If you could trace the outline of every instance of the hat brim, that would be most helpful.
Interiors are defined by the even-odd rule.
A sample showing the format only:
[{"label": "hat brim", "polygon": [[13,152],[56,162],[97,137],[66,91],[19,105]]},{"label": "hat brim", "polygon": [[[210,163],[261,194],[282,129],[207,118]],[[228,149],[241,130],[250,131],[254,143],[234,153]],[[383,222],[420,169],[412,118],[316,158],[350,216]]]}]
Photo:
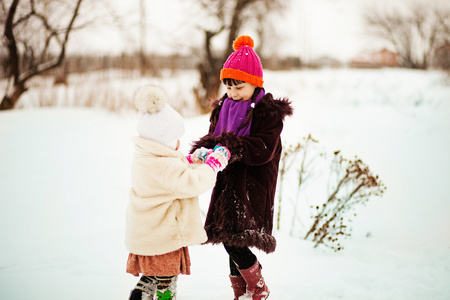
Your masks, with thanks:
[{"label": "hat brim", "polygon": [[220,79],[222,81],[226,78],[234,79],[243,81],[254,85],[261,88],[263,87],[263,81],[262,77],[253,75],[240,70],[233,69],[229,68],[225,68],[221,70]]}]

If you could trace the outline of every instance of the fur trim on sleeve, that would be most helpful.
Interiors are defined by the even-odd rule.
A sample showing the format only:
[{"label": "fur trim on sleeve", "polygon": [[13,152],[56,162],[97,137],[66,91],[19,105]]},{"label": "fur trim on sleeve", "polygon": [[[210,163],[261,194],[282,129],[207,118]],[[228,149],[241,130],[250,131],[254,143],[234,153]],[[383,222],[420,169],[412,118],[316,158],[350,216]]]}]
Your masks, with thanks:
[{"label": "fur trim on sleeve", "polygon": [[211,149],[218,144],[224,146],[229,149],[231,153],[231,157],[228,163],[241,160],[243,155],[243,146],[241,142],[235,133],[228,132],[230,133],[224,133],[219,136],[214,136],[210,134],[203,137],[199,140],[193,143],[190,153],[193,153],[197,149],[203,147]]}]

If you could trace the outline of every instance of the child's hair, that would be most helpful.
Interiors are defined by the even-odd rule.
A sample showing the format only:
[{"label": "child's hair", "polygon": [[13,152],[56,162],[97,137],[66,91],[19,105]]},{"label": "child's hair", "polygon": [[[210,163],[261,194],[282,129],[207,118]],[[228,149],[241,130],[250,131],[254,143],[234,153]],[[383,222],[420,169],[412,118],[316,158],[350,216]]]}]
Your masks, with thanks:
[{"label": "child's hair", "polygon": [[[238,85],[244,83],[245,83],[245,81],[229,78],[224,78],[222,82],[226,85],[231,86]],[[250,111],[248,114],[247,118],[245,121],[239,128],[240,129],[246,126],[250,121],[253,115],[253,113],[254,105],[252,105]],[[214,110],[212,114],[211,113],[210,121],[213,126],[216,126],[218,121],[219,116],[218,112],[214,113]],[[262,88],[256,87],[251,99],[252,104],[254,103],[256,97],[259,93],[261,89]],[[223,94],[225,95],[222,97],[219,105],[222,105],[223,101],[227,98],[227,94]]]},{"label": "child's hair", "polygon": [[232,86],[237,85],[244,83],[246,83],[244,81],[230,78],[224,78],[223,81],[224,84],[228,86]]}]

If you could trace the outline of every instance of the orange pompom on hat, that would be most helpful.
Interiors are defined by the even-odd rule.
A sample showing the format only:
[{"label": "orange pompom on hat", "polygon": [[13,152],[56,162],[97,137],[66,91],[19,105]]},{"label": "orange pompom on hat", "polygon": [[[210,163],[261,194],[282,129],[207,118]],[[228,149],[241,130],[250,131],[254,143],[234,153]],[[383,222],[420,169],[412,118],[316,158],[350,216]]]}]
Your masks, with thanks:
[{"label": "orange pompom on hat", "polygon": [[229,56],[224,65],[220,75],[221,80],[228,78],[244,81],[259,87],[263,88],[263,74],[262,65],[260,59],[253,49],[254,45],[253,39],[249,36],[239,36],[233,43],[234,52]]}]

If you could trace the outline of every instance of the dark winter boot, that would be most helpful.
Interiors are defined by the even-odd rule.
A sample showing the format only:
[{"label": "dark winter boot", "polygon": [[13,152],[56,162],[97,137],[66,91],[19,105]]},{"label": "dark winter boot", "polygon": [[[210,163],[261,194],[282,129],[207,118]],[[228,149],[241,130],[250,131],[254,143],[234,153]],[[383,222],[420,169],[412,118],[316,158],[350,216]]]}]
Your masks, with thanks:
[{"label": "dark winter boot", "polygon": [[230,275],[230,279],[231,283],[234,293],[234,299],[237,300],[238,300],[240,296],[244,295],[246,292],[246,283],[242,276],[234,276]]},{"label": "dark winter boot", "polygon": [[157,289],[157,281],[154,277],[146,276],[142,276],[136,286],[131,292],[129,299],[130,300],[154,300],[154,296]]},{"label": "dark winter boot", "polygon": [[166,277],[162,277],[156,276],[157,284],[156,299],[159,300],[176,300],[176,294],[177,282],[178,276]]},{"label": "dark winter boot", "polygon": [[261,271],[262,267],[257,260],[253,266],[245,270],[239,270],[247,285],[247,291],[245,296],[254,300],[263,300],[268,298],[270,292],[262,276]]}]

